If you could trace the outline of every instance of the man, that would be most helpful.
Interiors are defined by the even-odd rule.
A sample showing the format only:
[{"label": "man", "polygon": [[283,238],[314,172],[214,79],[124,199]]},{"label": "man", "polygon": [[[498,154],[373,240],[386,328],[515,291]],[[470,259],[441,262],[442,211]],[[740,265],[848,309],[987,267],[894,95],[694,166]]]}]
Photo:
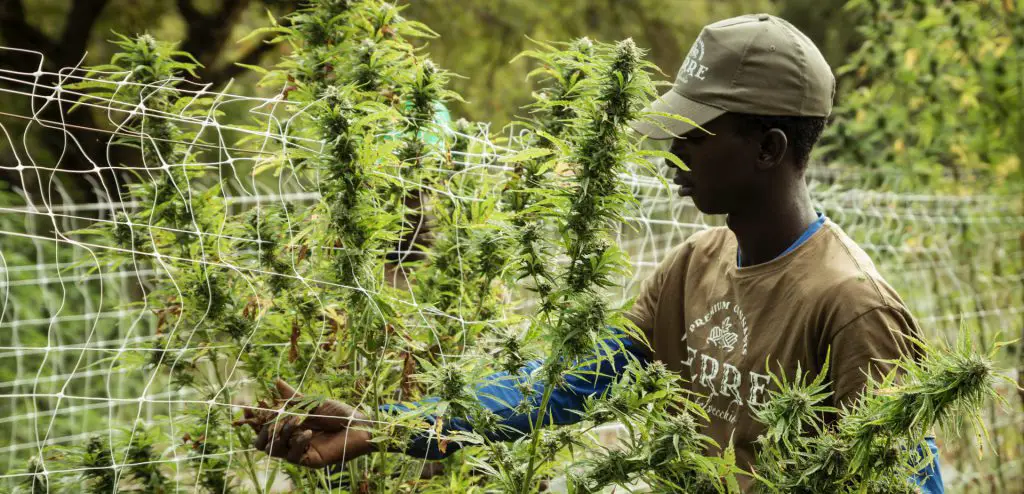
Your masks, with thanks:
[{"label": "man", "polygon": [[[830,352],[829,369],[835,405],[850,404],[864,390],[866,375],[890,368],[880,361],[913,354],[907,336],[920,337],[919,328],[895,291],[883,280],[866,254],[836,225],[814,209],[805,180],[808,157],[831,111],[836,79],[815,44],[785,20],[762,13],[724,20],[704,27],[680,68],[674,86],[652,105],[652,111],[662,115],[632,127],[648,139],[671,140],[670,151],[689,167],[674,174],[680,197],[690,197],[702,213],[726,215],[728,228],[713,228],[696,234],[672,251],[643,284],[640,295],[628,315],[652,344],[649,350],[632,341],[623,346],[642,361],[656,359],[683,375],[712,419],[704,432],[722,445],[734,442],[740,467],[748,467],[754,462],[754,441],[764,428],[752,417],[751,408],[766,401],[771,372],[793,375],[797,369],[822,369]],[[368,433],[342,427],[341,417],[362,417],[361,413],[334,402],[335,424],[320,424],[334,419],[308,419],[302,427],[262,428],[255,447],[312,467],[339,462],[371,451]],[[567,388],[554,391],[549,410],[555,423],[572,423],[584,397],[606,390],[610,377],[589,380],[570,378]],[[480,390],[481,401],[517,430],[527,432],[534,417],[514,413],[514,405],[525,398],[509,385],[488,384]],[[443,456],[427,437],[416,439],[409,454],[434,458]],[[919,481],[927,480],[926,492],[942,492],[936,464]],[[278,383],[283,399],[295,396],[285,383]],[[449,428],[471,429],[466,421],[453,420]],[[618,373],[627,360],[621,354],[613,359]],[[521,376],[540,364],[528,364]]]}]

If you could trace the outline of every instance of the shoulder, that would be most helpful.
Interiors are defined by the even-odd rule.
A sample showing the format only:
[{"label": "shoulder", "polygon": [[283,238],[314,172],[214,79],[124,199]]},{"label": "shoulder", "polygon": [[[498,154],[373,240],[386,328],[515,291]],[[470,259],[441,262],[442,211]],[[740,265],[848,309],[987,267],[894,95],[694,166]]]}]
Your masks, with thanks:
[{"label": "shoulder", "polygon": [[701,252],[702,255],[708,251],[717,249],[726,242],[730,235],[728,229],[724,227],[711,227],[693,233],[682,242],[676,245],[670,249],[661,262],[662,265],[677,265],[681,262],[685,262],[695,252]]},{"label": "shoulder", "polygon": [[720,227],[712,227],[695,233],[688,238],[684,245],[689,245],[690,249],[694,251],[699,251],[703,255],[712,255],[730,247],[730,244],[735,244],[735,237],[727,227],[722,226]]},{"label": "shoulder", "polygon": [[819,251],[817,274],[809,277],[813,290],[821,294],[823,304],[831,313],[833,327],[841,327],[869,312],[879,310],[910,314],[897,292],[884,278],[866,252],[835,223],[827,221],[822,229],[822,247]]},{"label": "shoulder", "polygon": [[662,283],[669,279],[684,277],[686,272],[691,269],[691,261],[696,258],[706,259],[710,253],[719,249],[730,236],[728,230],[723,227],[713,227],[694,232],[682,242],[672,247],[661,257],[649,279],[656,283]]}]

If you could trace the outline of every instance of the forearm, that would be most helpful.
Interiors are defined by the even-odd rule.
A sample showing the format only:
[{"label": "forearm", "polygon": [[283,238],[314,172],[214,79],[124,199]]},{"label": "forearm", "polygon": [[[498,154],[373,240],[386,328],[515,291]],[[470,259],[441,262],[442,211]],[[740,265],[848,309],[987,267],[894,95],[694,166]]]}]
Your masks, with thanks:
[{"label": "forearm", "polygon": [[[649,361],[636,343],[624,337],[611,337],[605,340],[605,348],[596,349],[592,357],[584,359],[585,364],[566,377],[565,385],[553,390],[543,419],[542,425],[567,425],[580,421],[584,402],[589,396],[601,396],[621,374],[629,361],[635,359],[644,364]],[[476,394],[482,406],[500,417],[498,430],[483,433],[491,441],[509,441],[529,433],[536,421],[540,402],[545,390],[542,382],[532,382],[528,396],[522,393],[523,383],[529,382],[529,375],[543,363],[540,359],[528,363],[514,375],[504,372],[494,373],[476,388]],[[443,453],[438,446],[438,437],[432,430],[414,436],[404,453],[412,456],[430,459],[441,459],[459,449],[461,445],[455,442],[449,443]],[[465,417],[453,417],[442,424],[442,436],[454,431],[472,432],[474,428],[470,420]],[[404,411],[411,407],[393,404],[381,407],[390,411]],[[437,398],[429,398],[420,402],[418,406],[434,402]],[[433,425],[437,417],[427,416],[426,420]],[[529,403],[529,413],[524,413],[524,402]]]}]

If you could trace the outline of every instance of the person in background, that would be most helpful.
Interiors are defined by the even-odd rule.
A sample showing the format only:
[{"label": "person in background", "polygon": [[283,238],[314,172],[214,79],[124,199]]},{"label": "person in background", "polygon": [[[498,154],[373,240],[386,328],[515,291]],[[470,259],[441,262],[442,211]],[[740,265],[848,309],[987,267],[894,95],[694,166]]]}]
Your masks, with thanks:
[{"label": "person in background", "polygon": [[[867,254],[835,223],[814,207],[805,178],[809,156],[831,112],[836,82],[829,65],[811,40],[785,20],[764,13],[731,18],[708,25],[701,32],[680,67],[673,87],[654,102],[650,111],[684,117],[693,123],[661,115],[632,125],[647,139],[663,140],[689,170],[675,169],[674,180],[680,197],[688,197],[702,214],[725,215],[727,226],[697,232],[670,252],[644,283],[627,317],[644,333],[651,347],[626,338],[606,342],[616,351],[594,365],[602,372],[569,378],[566,386],[553,391],[544,423],[569,424],[580,419],[575,412],[587,397],[604,392],[632,357],[643,363],[658,361],[682,376],[711,418],[703,431],[721,445],[734,443],[738,466],[749,469],[755,458],[754,442],[763,429],[750,411],[767,400],[771,372],[793,375],[798,367],[816,373],[828,363],[834,406],[851,405],[864,390],[868,374],[878,376],[892,367],[884,361],[916,355],[908,337],[920,338],[920,329],[901,298],[881,276]],[[315,467],[343,462],[374,451],[369,432],[338,425],[367,418],[346,404],[330,402],[300,424],[282,423],[270,428],[248,421],[258,432],[255,448],[299,464]],[[543,384],[535,384],[532,396],[525,396],[515,387],[542,363],[538,360],[528,364],[515,376],[497,372],[478,388],[479,400],[517,433],[493,433],[493,439],[508,440],[529,432],[538,415],[516,412],[523,399],[539,402]],[[413,440],[406,454],[438,460],[461,446],[454,442],[440,452],[434,436],[422,435]],[[934,438],[927,438],[935,461],[914,477],[924,493],[943,493]],[[473,430],[469,420],[456,418],[444,424],[447,430]],[[298,396],[291,387],[280,381],[276,384],[283,400]],[[748,489],[751,478],[741,477],[741,488]]]}]

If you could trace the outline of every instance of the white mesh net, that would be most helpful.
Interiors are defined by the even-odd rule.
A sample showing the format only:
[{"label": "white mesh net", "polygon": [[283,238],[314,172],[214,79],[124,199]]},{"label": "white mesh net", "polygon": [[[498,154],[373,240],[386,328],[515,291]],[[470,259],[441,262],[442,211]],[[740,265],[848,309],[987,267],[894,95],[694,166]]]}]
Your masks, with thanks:
[{"label": "white mesh net", "polygon": [[[216,408],[235,416],[251,394],[235,388],[245,382],[241,353],[253,346],[202,344],[204,327],[182,323],[172,311],[154,311],[149,295],[160,290],[185,296],[187,288],[174,279],[174,262],[196,261],[241,279],[258,300],[260,277],[285,276],[314,293],[358,289],[307,276],[299,268],[283,275],[230,260],[241,258],[238,252],[203,252],[201,257],[112,246],[81,230],[96,224],[128,227],[146,243],[152,234],[215,238],[235,243],[244,242],[234,224],[206,224],[193,216],[179,227],[127,223],[126,218],[147,206],[136,197],[120,195],[119,171],[133,170],[141,183],[172,179],[175,194],[192,201],[205,201],[209,193],[223,200],[226,216],[270,208],[299,210],[319,200],[319,178],[291,166],[275,176],[253,173],[293,147],[319,153],[320,143],[292,137],[288,126],[297,116],[286,111],[282,99],[241,96],[188,84],[177,91],[207,93],[212,102],[199,116],[190,108],[167,114],[68,89],[68,84],[86,81],[84,69],[22,72],[0,68],[0,91],[19,102],[0,113],[4,176],[20,185],[0,195],[0,474],[0,486],[31,491],[33,474],[45,472],[52,490],[70,489],[64,482],[88,470],[61,456],[60,448],[100,440],[114,452],[109,468],[119,472],[138,463],[130,446],[154,424],[160,424],[159,449],[146,456],[182,489],[212,488],[203,478],[202,469],[229,468],[255,457],[265,472],[270,462],[234,436],[181,439],[195,429],[183,419],[210,418]],[[813,196],[821,209],[869,253],[884,276],[902,294],[930,338],[951,337],[964,327],[976,330],[982,346],[1020,335],[1024,311],[1022,231],[1024,223],[1021,201],[997,196],[944,196],[921,193],[921,184],[909,175],[816,164],[811,171]],[[631,256],[635,274],[619,295],[624,301],[670,249],[696,231],[722,222],[720,218],[703,216],[655,177],[639,171],[623,178],[641,205],[622,227],[617,240]],[[947,484],[954,492],[1018,482],[1021,419],[1015,400],[1012,413],[995,407],[987,416],[997,454],[978,460],[972,439],[941,438]],[[127,164],[117,146],[107,145],[105,155],[84,155],[81,140],[118,138],[159,143],[161,136],[121,130],[126,116],[143,115],[189,128],[203,139],[175,144],[201,160]],[[452,156],[466,173],[500,185],[510,169],[497,161],[507,150],[485,135],[460,135],[476,141],[472,151]],[[168,367],[181,366],[214,351],[225,364],[213,381],[219,387],[210,399],[169,378]],[[61,117],[72,111],[93,111],[106,116],[114,130],[72,127]],[[173,182],[176,167],[202,172],[209,181]],[[290,343],[268,343],[279,364],[289,357]],[[63,140],[60,152],[39,152],[40,140]],[[469,347],[445,358],[480,358],[481,354]],[[508,302],[528,311],[530,299],[512,297]],[[429,328],[438,318],[425,311],[418,320]],[[157,94],[166,81],[135,89]],[[474,313],[468,309],[457,316],[464,323],[473,321]],[[308,346],[328,344],[326,338],[299,341]],[[18,51],[19,56],[41,58],[42,54]],[[402,182],[402,171],[396,168],[391,178]],[[260,250],[259,242],[251,242],[252,255]],[[249,336],[257,342],[260,325]],[[110,251],[123,254],[116,263]]]}]

